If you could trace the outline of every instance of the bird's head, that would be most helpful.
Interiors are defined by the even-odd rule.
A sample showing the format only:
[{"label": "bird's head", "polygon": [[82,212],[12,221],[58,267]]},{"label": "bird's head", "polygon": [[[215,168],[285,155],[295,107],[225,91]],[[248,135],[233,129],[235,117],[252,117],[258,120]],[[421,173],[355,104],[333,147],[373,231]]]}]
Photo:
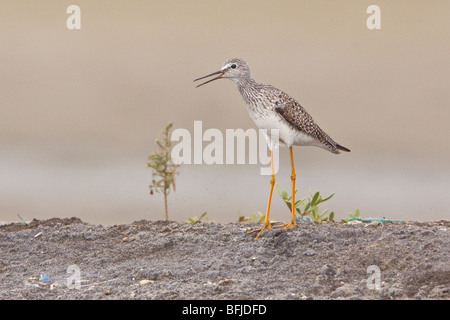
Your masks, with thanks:
[{"label": "bird's head", "polygon": [[198,85],[198,87],[218,79],[227,78],[237,82],[241,79],[246,78],[251,78],[250,69],[245,61],[237,58],[231,58],[224,63],[219,71],[210,74],[200,78],[193,80],[195,81],[210,77],[216,75],[218,76]]}]

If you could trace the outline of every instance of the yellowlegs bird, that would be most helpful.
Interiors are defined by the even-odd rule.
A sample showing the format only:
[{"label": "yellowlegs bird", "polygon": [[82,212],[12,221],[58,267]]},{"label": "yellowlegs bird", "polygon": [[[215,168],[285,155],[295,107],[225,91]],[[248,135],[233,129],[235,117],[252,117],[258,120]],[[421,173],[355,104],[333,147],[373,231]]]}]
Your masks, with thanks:
[{"label": "yellowlegs bird", "polygon": [[[350,152],[350,150],[337,143],[332,139],[316,124],[312,118],[298,102],[287,94],[280,90],[270,85],[257,83],[252,77],[248,66],[246,62],[240,59],[233,58],[226,61],[220,70],[203,77],[193,80],[196,81],[213,76],[217,76],[197,86],[198,87],[218,79],[228,78],[232,80],[236,85],[247,107],[248,112],[259,129],[266,129],[268,133],[272,129],[278,129],[279,141],[289,147],[291,166],[291,174],[292,194],[291,203],[295,205],[295,183],[296,177],[294,165],[292,146],[317,146],[338,155],[342,151]],[[273,155],[272,148],[270,148],[271,172],[270,189],[265,218],[262,227],[249,231],[249,233],[258,232],[255,241],[265,229],[271,229],[271,224],[269,220],[269,216],[271,201],[275,180],[273,165]],[[291,221],[275,227],[282,227],[287,228],[296,225],[295,218],[295,206],[291,204]]]}]

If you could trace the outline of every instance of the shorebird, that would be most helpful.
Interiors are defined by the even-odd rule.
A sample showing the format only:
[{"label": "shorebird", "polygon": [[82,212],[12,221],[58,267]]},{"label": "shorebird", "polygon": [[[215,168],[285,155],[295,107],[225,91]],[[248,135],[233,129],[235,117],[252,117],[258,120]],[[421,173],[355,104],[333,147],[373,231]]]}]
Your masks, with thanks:
[{"label": "shorebird", "polygon": [[[233,58],[226,61],[218,71],[194,80],[196,81],[213,76],[215,77],[198,85],[198,87],[219,79],[230,79],[235,83],[245,103],[250,116],[258,128],[267,130],[278,129],[279,141],[289,147],[291,166],[291,183],[292,187],[291,208],[291,222],[275,226],[288,228],[296,225],[295,218],[295,184],[296,178],[292,146],[317,146],[338,155],[341,151],[350,152],[350,150],[334,141],[318,126],[304,108],[293,98],[284,92],[270,85],[258,83],[252,78],[250,70],[246,62],[240,59]],[[265,229],[271,229],[269,217],[272,195],[275,182],[275,176],[273,166],[273,153],[272,148],[273,144],[268,136],[271,164],[271,171],[270,188],[264,223],[261,227],[249,231],[249,233],[258,232],[254,240],[258,239]]]}]

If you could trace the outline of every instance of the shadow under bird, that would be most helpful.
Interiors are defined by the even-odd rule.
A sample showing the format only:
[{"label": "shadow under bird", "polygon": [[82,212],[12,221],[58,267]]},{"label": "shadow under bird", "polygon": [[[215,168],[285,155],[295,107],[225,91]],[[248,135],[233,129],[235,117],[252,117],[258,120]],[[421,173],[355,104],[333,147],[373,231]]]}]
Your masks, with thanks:
[{"label": "shadow under bird", "polygon": [[[294,165],[292,146],[317,146],[338,155],[341,151],[350,152],[350,150],[331,139],[315,122],[302,106],[293,98],[284,92],[270,85],[258,83],[252,78],[249,67],[244,60],[233,58],[226,61],[220,70],[203,77],[193,80],[196,81],[214,76],[217,76],[198,85],[198,87],[219,79],[230,79],[235,83],[246,105],[248,112],[258,128],[268,130],[277,129],[279,141],[289,147],[290,157],[292,170],[291,174],[292,194],[291,203],[295,205],[295,183],[296,177]],[[268,135],[271,164],[271,172],[270,189],[265,218],[263,225],[259,228],[249,231],[249,233],[258,232],[255,241],[265,229],[271,229],[271,224],[269,220],[269,216],[271,201],[275,180],[273,165],[273,155],[272,148],[274,142]],[[291,204],[291,222],[275,226],[286,228],[296,225],[295,218],[295,206]]]}]

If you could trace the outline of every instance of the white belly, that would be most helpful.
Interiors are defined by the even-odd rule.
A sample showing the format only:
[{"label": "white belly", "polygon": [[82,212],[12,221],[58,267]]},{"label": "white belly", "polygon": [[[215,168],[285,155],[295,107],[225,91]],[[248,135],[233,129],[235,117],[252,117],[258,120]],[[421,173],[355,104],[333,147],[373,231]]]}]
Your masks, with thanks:
[{"label": "white belly", "polygon": [[257,127],[261,129],[267,129],[270,136],[270,129],[278,129],[279,140],[288,146],[296,145],[303,146],[307,146],[316,145],[317,141],[309,135],[304,134],[293,128],[289,125],[278,115],[274,114],[272,115],[268,115],[254,119],[253,119]]}]

